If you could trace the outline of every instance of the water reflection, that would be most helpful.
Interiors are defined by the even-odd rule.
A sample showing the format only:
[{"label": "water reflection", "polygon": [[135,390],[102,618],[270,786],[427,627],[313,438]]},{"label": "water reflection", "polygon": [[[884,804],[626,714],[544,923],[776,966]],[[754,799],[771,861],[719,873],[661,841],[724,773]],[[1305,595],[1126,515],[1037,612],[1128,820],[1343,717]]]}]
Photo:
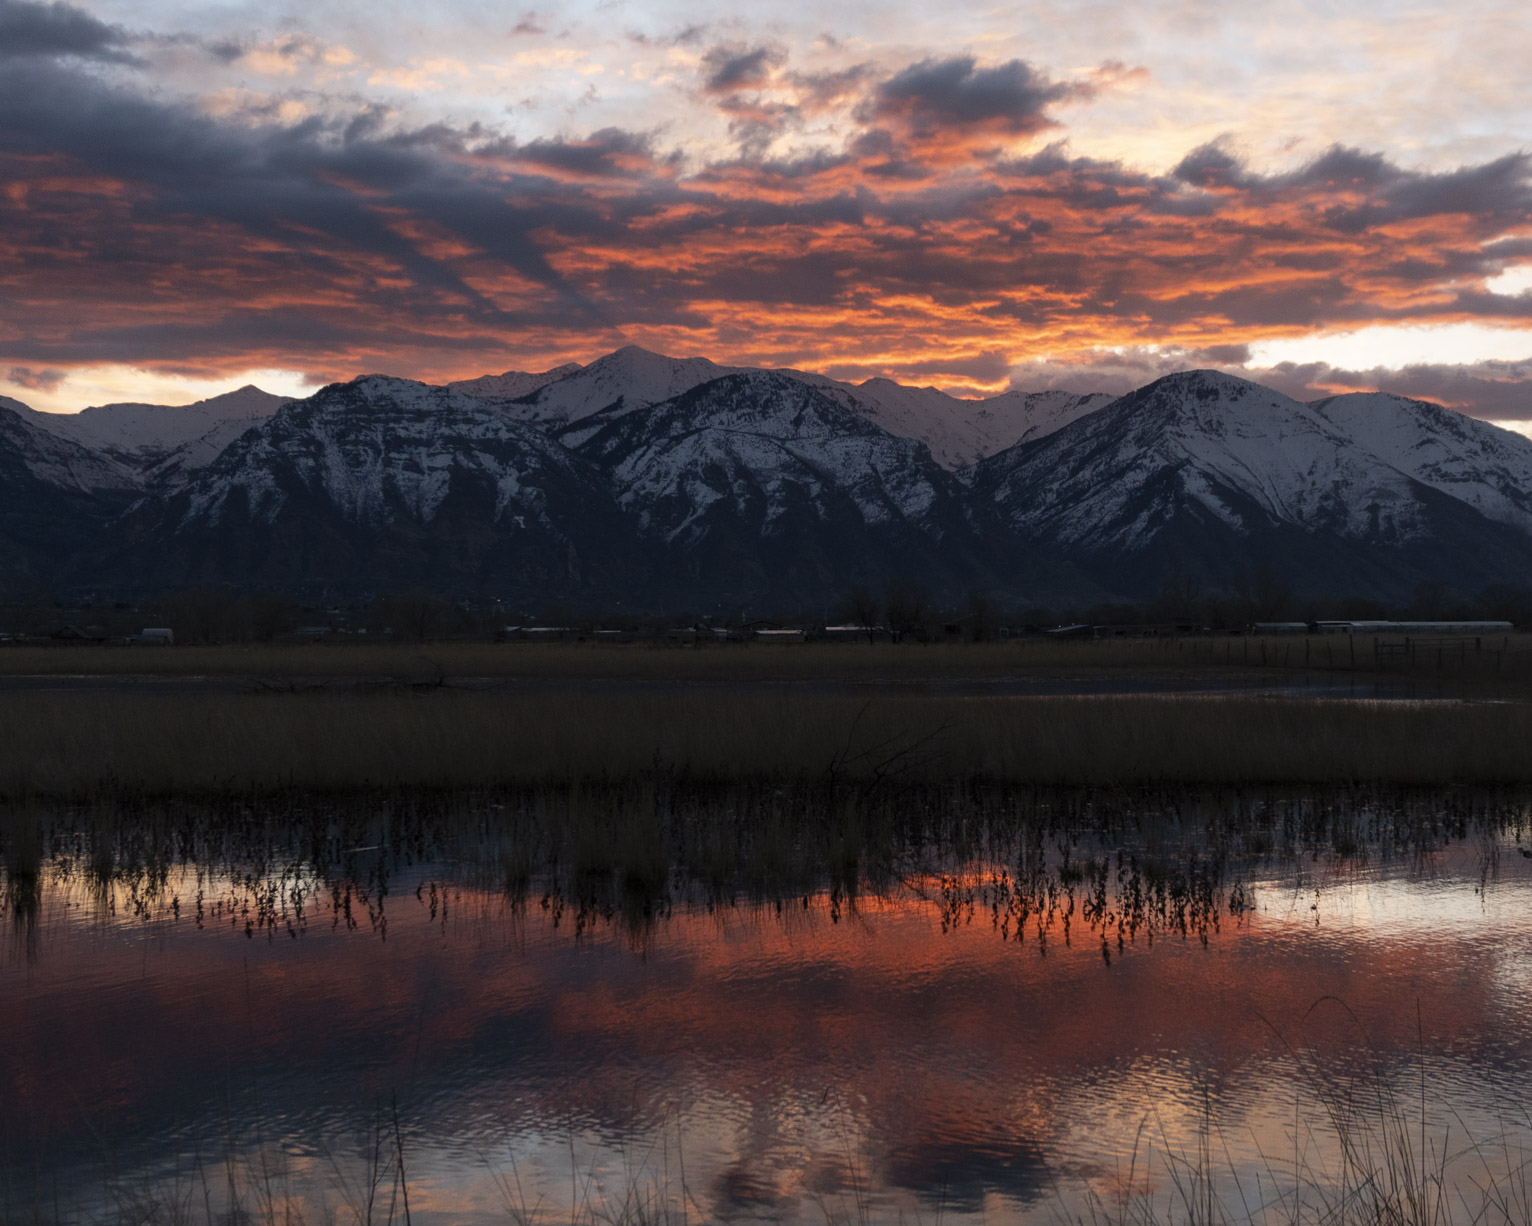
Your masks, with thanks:
[{"label": "water reflection", "polygon": [[[79,842],[53,840],[30,909],[8,902],[9,952],[0,976],[0,1188],[6,1219],[200,1220],[235,1212],[257,1220],[405,1220],[417,1221],[914,1220],[1110,1215],[1295,1221],[1366,1216],[1385,1195],[1440,1196],[1444,1221],[1481,1211],[1475,1181],[1505,1196],[1529,1150],[1532,862],[1518,852],[1519,824],[1460,820],[1431,841],[1373,841],[1358,855],[1212,856],[1208,824],[1175,856],[1155,828],[1133,820],[1094,842],[1053,827],[926,849],[906,842],[873,892],[827,871],[813,888],[726,901],[673,877],[645,911],[538,856],[519,892],[485,880],[502,858],[450,859],[396,822],[387,841],[365,844],[324,828],[336,854],[314,858],[312,831],[263,863],[144,855],[125,873]],[[1415,1156],[1392,1190],[1378,1176],[1401,1151]],[[1377,835],[1384,816],[1371,809],[1356,828]]]}]

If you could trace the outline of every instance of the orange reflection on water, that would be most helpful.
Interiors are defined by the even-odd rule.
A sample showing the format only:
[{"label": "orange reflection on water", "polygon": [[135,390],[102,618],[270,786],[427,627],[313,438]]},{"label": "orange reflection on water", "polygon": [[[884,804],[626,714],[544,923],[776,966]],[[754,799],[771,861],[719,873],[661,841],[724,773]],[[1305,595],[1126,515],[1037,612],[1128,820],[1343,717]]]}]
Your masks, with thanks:
[{"label": "orange reflection on water", "polygon": [[944,907],[941,878],[910,879],[885,896],[818,895],[769,906],[681,907],[641,928],[453,885],[431,894],[397,886],[384,903],[387,928],[336,923],[324,891],[302,925],[246,931],[238,913],[199,930],[187,906],[146,919],[106,909],[81,886],[54,889],[38,916],[35,960],[17,956],[0,969],[0,1096],[14,1108],[0,1124],[0,1161],[84,1168],[103,1159],[149,1163],[196,1137],[284,1138],[303,1153],[344,1149],[385,1104],[398,1101],[424,1202],[490,1196],[477,1152],[523,1161],[534,1184],[576,1139],[582,1154],[616,1146],[652,1155],[659,1137],[685,1158],[692,1192],[720,1210],[800,1213],[817,1198],[868,1195],[977,1212],[1046,1195],[1062,1169],[1112,1186],[1149,1128],[1160,1144],[1193,1145],[1210,1112],[1241,1123],[1246,1147],[1281,1145],[1304,1086],[1293,1053],[1349,1075],[1429,1061],[1444,1102],[1490,1084],[1525,1085],[1532,1051],[1507,974],[1531,915],[1524,873],[1477,895],[1471,879],[1366,878],[1323,888],[1258,887],[1253,909],[1207,933],[1109,940],[1077,913],[1002,931],[996,910]]}]

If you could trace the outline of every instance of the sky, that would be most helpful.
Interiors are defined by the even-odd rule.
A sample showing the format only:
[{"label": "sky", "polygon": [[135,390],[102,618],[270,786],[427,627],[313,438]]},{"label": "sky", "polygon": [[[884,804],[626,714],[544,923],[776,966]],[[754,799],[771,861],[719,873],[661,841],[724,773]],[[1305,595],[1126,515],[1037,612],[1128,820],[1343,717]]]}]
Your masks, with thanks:
[{"label": "sky", "polygon": [[1513,0],[1444,3],[1166,0],[988,4],[893,0],[540,4],[334,0],[185,3],[167,0],[0,1],[0,393],[52,411],[123,399],[179,404],[250,382],[287,395],[370,371],[437,381],[590,360],[624,344],[729,363],[799,367],[857,381],[879,375],[977,396],[1016,387],[1121,392],[1172,370],[1213,365],[1307,398],[1374,387],[1439,401],[1495,421],[1532,421],[1532,25]]}]

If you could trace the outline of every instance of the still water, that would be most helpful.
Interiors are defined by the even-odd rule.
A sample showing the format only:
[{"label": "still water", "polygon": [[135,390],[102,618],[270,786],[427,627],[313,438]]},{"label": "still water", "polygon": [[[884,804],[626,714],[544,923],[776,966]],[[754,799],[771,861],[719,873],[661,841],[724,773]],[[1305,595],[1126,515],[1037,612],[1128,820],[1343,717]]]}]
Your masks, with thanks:
[{"label": "still water", "polygon": [[169,865],[158,882],[93,877],[67,855],[45,860],[33,906],[6,905],[0,967],[0,1216],[17,1221],[487,1222],[1364,1220],[1384,1205],[1419,1203],[1425,1221],[1528,1220],[1525,1164],[1532,1154],[1532,869],[1520,826],[1466,831],[1412,854],[1312,853],[1247,873],[1225,868],[1197,899],[1146,910],[1132,897],[1144,885],[1109,855],[1084,871],[1021,889],[1019,865],[981,856],[907,871],[865,893],[838,884],[757,902],[675,897],[646,915],[588,906],[537,886],[515,896],[445,860],[376,871],[378,848],[355,850],[338,868]]}]

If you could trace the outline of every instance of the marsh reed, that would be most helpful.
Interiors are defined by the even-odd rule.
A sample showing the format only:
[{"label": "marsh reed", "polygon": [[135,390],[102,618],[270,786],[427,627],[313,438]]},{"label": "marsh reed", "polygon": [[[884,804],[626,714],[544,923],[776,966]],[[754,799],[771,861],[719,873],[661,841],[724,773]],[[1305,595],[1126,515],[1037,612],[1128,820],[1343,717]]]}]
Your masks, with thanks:
[{"label": "marsh reed", "polygon": [[728,782],[855,780],[862,783],[978,781],[1096,787],[1144,784],[1514,784],[1532,781],[1532,704],[1393,703],[1210,696],[1116,696],[1109,698],[952,697],[939,694],[862,696],[727,687],[670,692],[466,691],[288,694],[0,693],[0,796],[86,799],[143,796],[253,796],[295,791],[334,792],[396,787],[439,790],[671,777]]}]

